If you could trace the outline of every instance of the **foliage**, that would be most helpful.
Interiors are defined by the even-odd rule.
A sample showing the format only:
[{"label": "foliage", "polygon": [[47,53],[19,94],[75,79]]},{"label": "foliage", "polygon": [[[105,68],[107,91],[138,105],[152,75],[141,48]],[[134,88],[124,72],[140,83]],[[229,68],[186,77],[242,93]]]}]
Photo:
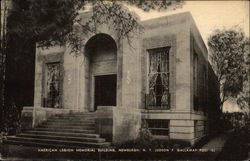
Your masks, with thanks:
[{"label": "foliage", "polygon": [[[26,39],[31,40],[34,42],[38,42],[38,45],[42,47],[48,47],[56,45],[63,45],[67,43],[71,45],[72,49],[76,52],[80,50],[82,46],[80,46],[82,39],[81,33],[85,33],[89,32],[96,33],[96,24],[111,23],[114,28],[118,33],[119,38],[127,37],[128,39],[133,34],[129,34],[140,28],[140,26],[137,17],[127,9],[126,5],[132,5],[142,9],[145,11],[156,10],[160,11],[170,9],[168,8],[174,9],[183,5],[182,1],[153,0],[151,1],[140,0],[124,1],[113,1],[93,0],[91,1],[85,0],[13,0],[13,7],[10,13],[9,20],[9,32],[16,36],[22,37]],[[84,10],[87,5],[92,6],[93,14],[89,20],[82,21],[79,15],[80,11]]]},{"label": "foliage", "polygon": [[240,107],[241,109],[250,110],[250,42],[249,38],[246,42],[245,48],[244,49],[245,53],[244,58],[244,66],[246,70],[245,81],[243,83],[243,89],[239,94],[237,98],[237,103]]},{"label": "foliage", "polygon": [[[156,10],[162,11],[163,10],[179,8],[184,3],[181,1],[174,1],[168,2],[167,0],[155,1],[157,0],[147,1],[142,0],[136,1],[125,1],[81,0],[12,0],[11,10],[9,11],[7,20],[7,38],[6,42],[8,52],[5,53],[5,57],[7,55],[8,63],[4,62],[4,66],[7,66],[6,74],[2,74],[2,78],[7,77],[5,83],[1,83],[1,85],[6,84],[5,96],[1,96],[1,99],[14,97],[15,103],[19,108],[25,105],[30,105],[30,99],[26,99],[33,96],[34,89],[32,81],[34,78],[32,77],[34,66],[35,44],[41,47],[48,48],[55,45],[63,45],[68,44],[72,47],[72,52],[77,53],[82,49],[81,45],[84,40],[84,35],[88,33],[97,33],[96,29],[97,24],[110,23],[117,32],[119,38],[126,38],[130,39],[131,35],[140,28],[138,18],[127,9],[126,5],[132,5],[142,9],[145,11]],[[81,19],[80,13],[88,6],[91,6],[93,13],[89,19]],[[8,113],[10,108],[8,107],[11,101],[6,99],[6,105],[1,111]],[[23,70],[26,70],[26,75],[24,74]],[[26,89],[20,88],[25,87]]]},{"label": "foliage", "polygon": [[65,37],[62,37],[71,31],[74,20],[78,14],[77,15],[77,10],[79,10],[81,5],[80,1],[74,0],[71,1],[61,0],[13,0],[13,5],[10,11],[8,19],[8,32],[10,36],[20,37],[24,39],[33,41],[34,42],[39,42],[41,46],[45,46],[47,47],[65,42]]},{"label": "foliage", "polygon": [[[6,1],[1,1],[0,4],[1,11],[0,14],[0,21],[1,19],[0,28],[0,77],[1,75],[0,80],[0,118],[3,118],[3,112],[5,101],[4,92],[5,94],[5,83],[4,85],[5,80],[6,66],[5,67],[6,61],[6,46],[7,48],[6,34],[7,30],[6,29],[7,25],[6,20],[7,22],[7,17],[10,3]],[[3,119],[0,119],[0,128],[2,131],[3,127]]]},{"label": "foliage", "polygon": [[151,143],[153,139],[152,136],[150,129],[149,130],[148,125],[145,119],[142,120],[142,125],[139,132],[139,136],[137,140],[138,140],[139,144],[146,146],[149,146]]},{"label": "foliage", "polygon": [[229,98],[232,97],[236,98],[238,94],[242,91],[246,73],[246,70],[243,63],[244,62],[244,58],[246,42],[246,38],[244,34],[241,30],[233,29],[225,30],[221,30],[217,29],[219,30],[215,30],[208,40],[208,44],[210,51],[210,60],[213,68],[218,78],[220,84],[220,88],[221,110],[224,102]]},{"label": "foliage", "polygon": [[13,100],[8,102],[12,102],[9,104],[7,104],[7,107],[9,107],[9,109],[4,111],[4,116],[5,114],[4,120],[5,118],[4,123],[4,132],[8,135],[12,135],[20,132],[21,128],[21,122],[20,124],[21,118],[21,109],[16,106]]}]

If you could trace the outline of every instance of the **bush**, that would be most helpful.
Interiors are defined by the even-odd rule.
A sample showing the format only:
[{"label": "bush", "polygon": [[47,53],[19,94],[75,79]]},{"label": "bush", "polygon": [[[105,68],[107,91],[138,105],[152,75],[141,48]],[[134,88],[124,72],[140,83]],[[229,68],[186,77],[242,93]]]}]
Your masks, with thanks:
[{"label": "bush", "polygon": [[10,101],[10,103],[5,107],[4,116],[4,135],[13,135],[20,132],[21,130],[21,112],[20,108],[18,108],[14,102],[15,101]]}]

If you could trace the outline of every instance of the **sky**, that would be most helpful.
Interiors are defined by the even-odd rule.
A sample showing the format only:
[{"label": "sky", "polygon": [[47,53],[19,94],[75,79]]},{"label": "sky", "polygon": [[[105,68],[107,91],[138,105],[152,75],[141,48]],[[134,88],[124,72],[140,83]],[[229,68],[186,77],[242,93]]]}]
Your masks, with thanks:
[{"label": "sky", "polygon": [[[134,7],[129,7],[130,10],[135,12],[140,16],[141,20],[146,20],[163,16],[190,11],[194,19],[204,41],[207,46],[207,40],[210,34],[216,29],[224,29],[222,28],[228,29],[237,26],[243,29],[247,37],[249,37],[249,5],[250,5],[249,1],[186,1],[182,8],[174,11],[161,12],[153,11],[149,12],[145,12],[141,10]],[[223,111],[233,112],[240,111],[240,110],[235,101],[231,100],[224,103]]]},{"label": "sky", "polygon": [[222,29],[223,28],[227,29],[237,25],[242,28],[245,33],[249,38],[249,5],[250,5],[249,1],[185,1],[185,3],[181,9],[177,9],[174,11],[161,12],[153,11],[149,12],[145,12],[141,10],[134,7],[129,7],[129,9],[137,13],[141,18],[141,20],[145,20],[159,17],[178,13],[190,11],[192,15],[200,32],[203,39],[206,43],[208,38],[212,31],[218,28]]}]

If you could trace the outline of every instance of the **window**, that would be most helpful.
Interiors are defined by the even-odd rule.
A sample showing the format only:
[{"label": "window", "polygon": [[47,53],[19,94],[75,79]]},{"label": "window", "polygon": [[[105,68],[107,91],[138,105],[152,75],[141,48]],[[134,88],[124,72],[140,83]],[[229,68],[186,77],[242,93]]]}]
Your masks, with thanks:
[{"label": "window", "polygon": [[207,82],[206,84],[207,80],[207,71],[205,65],[203,68],[203,94],[202,92],[203,97],[202,106],[204,114],[205,115],[206,115],[207,105],[207,92],[206,94],[207,88]]},{"label": "window", "polygon": [[153,135],[157,135],[168,136],[169,134],[169,120],[159,119],[147,119],[146,122],[147,120],[148,127],[150,130],[152,134]]},{"label": "window", "polygon": [[194,52],[193,59],[193,91],[194,89],[193,102],[194,110],[198,110],[199,109],[199,105],[198,92],[198,79],[197,81],[198,77],[197,79],[198,71],[198,56],[196,52]]},{"label": "window", "polygon": [[194,120],[194,137],[197,138],[198,136],[198,120]]},{"label": "window", "polygon": [[59,95],[60,89],[60,63],[58,62],[54,62],[56,63],[50,63],[46,64],[46,77],[45,92],[44,105],[45,107],[49,107],[58,108],[60,105],[60,93]]},{"label": "window", "polygon": [[167,48],[163,48],[153,49],[148,50],[149,56],[149,62],[148,83],[149,91],[146,100],[147,105],[146,105],[148,109],[166,109],[170,108],[170,103],[169,82],[169,48],[165,47]]}]

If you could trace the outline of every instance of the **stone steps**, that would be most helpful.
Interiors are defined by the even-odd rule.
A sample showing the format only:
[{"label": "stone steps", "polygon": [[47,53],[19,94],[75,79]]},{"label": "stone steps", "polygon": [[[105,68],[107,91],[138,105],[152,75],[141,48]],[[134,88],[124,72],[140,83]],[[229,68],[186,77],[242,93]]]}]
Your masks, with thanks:
[{"label": "stone steps", "polygon": [[70,136],[75,137],[73,136],[79,137],[77,136],[82,137],[94,138],[98,138],[101,136],[98,134],[94,134],[80,133],[76,133],[62,132],[64,133],[60,132],[44,131],[28,131],[24,132],[27,134],[31,134],[44,135],[49,135],[47,136],[51,135],[55,135],[66,136]]},{"label": "stone steps", "polygon": [[66,136],[56,135],[45,135],[33,134],[21,133],[23,134],[19,134],[18,137],[28,138],[32,138],[47,139],[51,139],[62,140],[66,141],[68,140],[72,141],[87,142],[95,142],[93,143],[105,142],[105,139],[103,138],[93,138],[77,136],[68,136],[64,137]]},{"label": "stone steps", "polygon": [[53,123],[64,124],[62,125],[67,124],[76,124],[74,125],[79,124],[95,124],[95,120],[65,120],[67,119],[63,120],[54,120],[50,119],[45,122],[43,123],[49,123],[47,124]]},{"label": "stone steps", "polygon": [[95,116],[89,115],[91,116],[81,115],[68,115],[70,116],[63,115],[59,115],[61,116],[58,115],[53,117],[54,118],[69,118],[70,120],[70,118],[74,119],[78,118],[76,119],[83,119],[87,118],[87,119],[91,118],[95,119]]},{"label": "stone steps", "polygon": [[89,115],[90,114],[86,115],[82,115],[78,114],[72,115],[68,114],[70,115],[64,115],[66,114],[62,115],[55,115],[54,118],[93,118],[97,117],[93,114]]},{"label": "stone steps", "polygon": [[60,129],[50,128],[51,127],[47,128],[49,127],[43,128],[37,127],[39,128],[35,128],[34,130],[39,131],[47,131],[62,132],[67,132],[80,133],[84,133],[91,134],[95,133],[95,130],[89,130],[75,129],[65,129],[61,127]]},{"label": "stone steps", "polygon": [[49,122],[48,121],[43,123],[40,125],[51,126],[55,126],[53,125],[58,126],[95,126],[95,123],[91,122],[76,123],[62,122],[55,122],[57,121],[51,122],[53,121]]},{"label": "stone steps", "polygon": [[[95,130],[95,126],[91,125],[78,125],[66,126],[67,125],[63,126],[64,129],[67,130],[65,129],[69,130],[73,129],[74,131],[74,129],[89,130]],[[50,128],[54,129],[58,129],[62,127],[62,125],[40,125],[39,128],[47,128],[52,129]]]},{"label": "stone steps", "polygon": [[46,121],[41,124],[37,127],[31,130],[25,131],[21,133],[16,136],[9,136],[4,140],[4,144],[10,144],[27,146],[46,147],[65,147],[63,148],[70,147],[105,147],[111,144],[104,139],[99,136],[101,135],[96,134],[95,118],[95,114],[84,113],[84,114],[81,113],[77,114],[67,114],[57,115],[52,118],[50,118]]},{"label": "stone steps", "polygon": [[80,118],[76,117],[77,118],[69,117],[62,117],[60,118],[50,118],[46,121],[65,121],[63,122],[67,121],[71,121],[76,123],[77,122],[86,122],[84,121],[89,122],[95,123],[93,122],[95,122],[95,118],[90,117],[92,118],[82,118],[78,117]]},{"label": "stone steps", "polygon": [[95,120],[96,116],[97,115],[88,113],[86,114],[68,114],[68,115],[66,114],[56,115],[52,118],[50,119],[57,120],[77,120],[79,121],[84,120],[82,121],[91,120]]},{"label": "stone steps", "polygon": [[24,145],[24,146],[28,144],[29,145],[35,146],[40,145],[39,147],[73,147],[103,147],[110,146],[110,143],[108,142],[97,142],[99,143],[88,142],[70,141],[59,140],[55,139],[46,139],[34,138],[30,138],[20,137],[12,136],[7,138],[9,139],[4,142],[5,143],[11,143],[15,145]]}]

